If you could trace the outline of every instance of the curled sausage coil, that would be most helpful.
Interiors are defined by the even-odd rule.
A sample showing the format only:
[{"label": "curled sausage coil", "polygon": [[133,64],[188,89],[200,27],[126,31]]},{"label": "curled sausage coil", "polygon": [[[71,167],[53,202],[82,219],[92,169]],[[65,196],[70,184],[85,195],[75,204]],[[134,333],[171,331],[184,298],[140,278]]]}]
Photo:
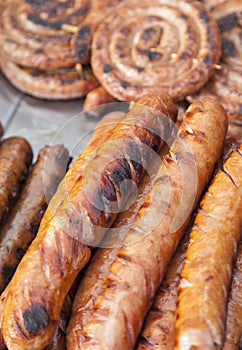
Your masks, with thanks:
[{"label": "curled sausage coil", "polygon": [[9,58],[10,60],[22,65],[42,69],[52,69],[70,67],[78,62],[83,63],[89,62],[90,54],[90,43],[92,38],[92,34],[98,22],[108,12],[112,10],[112,6],[116,5],[120,1],[116,0],[109,1],[87,0],[67,0],[63,1],[41,0],[6,0],[3,5],[1,18],[2,26],[1,44],[2,54]]},{"label": "curled sausage coil", "polygon": [[[115,0],[106,0],[102,1],[96,0],[66,0],[62,1],[42,0],[6,0],[0,6],[0,43],[1,69],[6,76],[17,88],[38,98],[53,99],[69,99],[81,97],[99,85],[92,73],[88,64],[90,59],[90,48],[93,32],[98,22],[121,1]],[[81,71],[75,67],[81,66]]]},{"label": "curled sausage coil", "polygon": [[166,91],[176,100],[182,100],[188,95],[196,91],[206,83],[214,70],[214,65],[220,57],[220,37],[219,30],[214,19],[210,17],[202,3],[171,0],[147,0],[140,2],[132,0],[118,7],[99,24],[94,34],[92,45],[92,55],[91,60],[93,72],[107,91],[119,100],[138,100],[144,93]]},{"label": "curled sausage coil", "polygon": [[242,75],[242,49],[241,51],[242,43],[242,2],[239,0],[228,1],[228,0],[218,4],[212,10],[212,14],[216,20],[220,29],[222,36],[222,55],[219,63],[218,68],[212,78],[199,93],[199,95],[194,98],[207,95],[214,95],[227,110],[231,121],[242,125],[242,87],[241,83]]}]

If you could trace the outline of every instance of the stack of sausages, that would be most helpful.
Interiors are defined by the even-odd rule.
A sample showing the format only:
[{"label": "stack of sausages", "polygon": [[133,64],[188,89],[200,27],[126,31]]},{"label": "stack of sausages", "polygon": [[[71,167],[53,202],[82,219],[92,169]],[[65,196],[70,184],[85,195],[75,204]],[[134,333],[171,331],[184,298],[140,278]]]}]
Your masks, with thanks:
[{"label": "stack of sausages", "polygon": [[201,1],[177,0],[156,0],[139,2],[135,0],[95,0],[89,1],[79,0],[62,2],[52,1],[5,0],[1,5],[0,32],[0,58],[2,71],[14,85],[23,91],[40,98],[51,99],[71,99],[87,95],[83,105],[85,111],[100,105],[116,101],[137,101],[144,93],[166,91],[176,102],[187,101],[191,102],[203,96],[211,96],[219,101],[227,110],[230,120],[229,135],[241,136],[242,110],[241,66],[241,16],[242,6],[240,0]]},{"label": "stack of sausages", "polygon": [[[4,281],[6,288],[2,291],[0,307],[1,349],[71,350],[78,349],[96,350],[117,349],[238,349],[242,330],[241,305],[241,252],[240,245],[242,218],[240,210],[242,202],[242,145],[237,141],[225,146],[228,118],[225,109],[213,99],[205,97],[192,103],[186,111],[179,128],[174,124],[178,111],[167,93],[145,94],[136,104],[132,104],[128,113],[114,112],[106,116],[97,127],[87,147],[74,162],[52,198],[42,219],[36,236],[23,256],[12,278]],[[13,235],[6,220],[3,229],[6,245]]]}]

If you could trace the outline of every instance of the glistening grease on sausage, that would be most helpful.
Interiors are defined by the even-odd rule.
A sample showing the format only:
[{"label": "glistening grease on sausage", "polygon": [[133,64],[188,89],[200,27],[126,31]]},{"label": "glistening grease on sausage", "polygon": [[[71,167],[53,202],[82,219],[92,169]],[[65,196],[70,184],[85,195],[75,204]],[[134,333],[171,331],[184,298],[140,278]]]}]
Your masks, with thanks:
[{"label": "glistening grease on sausage", "polygon": [[68,151],[62,146],[45,146],[40,152],[37,160],[33,166],[17,202],[11,211],[7,219],[1,229],[0,242],[0,294],[9,282],[19,262],[37,233],[40,222],[48,203],[55,192],[59,184],[66,172],[69,156]]},{"label": "glistening grease on sausage", "polygon": [[[168,264],[184,232],[193,209],[197,202],[221,154],[227,129],[227,115],[221,105],[211,99],[203,99],[202,101],[193,103],[187,111],[179,129],[177,137],[172,146],[168,155],[164,157],[162,164],[155,179],[152,191],[149,192],[140,208],[130,229],[123,242],[123,247],[112,250],[106,250],[107,258],[103,258],[108,262],[98,267],[93,276],[94,281],[82,280],[80,286],[81,290],[75,299],[73,318],[68,327],[67,342],[69,350],[81,349],[86,350],[128,350],[133,349],[142,326],[146,314],[151,304],[155,294],[164,276]],[[89,294],[95,296],[90,298],[90,303],[86,306],[89,301],[85,292],[85,282],[90,287]],[[99,279],[101,275],[101,285],[96,289]],[[78,320],[78,311],[81,315]]]},{"label": "glistening grease on sausage", "polygon": [[[5,304],[2,327],[4,339],[9,349],[42,349],[48,345],[54,334],[62,305],[68,291],[78,273],[90,258],[90,248],[85,244],[98,245],[104,234],[114,221],[118,213],[128,201],[133,185],[140,182],[151,161],[151,150],[159,151],[164,143],[164,139],[170,131],[168,127],[176,115],[176,110],[168,95],[147,95],[131,108],[125,119],[115,127],[111,134],[106,134],[104,127],[97,139],[93,140],[77,159],[65,177],[51,201],[42,220],[37,236],[22,259],[9,285]],[[126,190],[122,192],[120,178],[129,179]],[[112,210],[112,204],[118,211]],[[101,167],[102,171],[97,173]]]},{"label": "glistening grease on sausage", "polygon": [[0,225],[2,225],[4,219],[5,219],[10,207],[16,200],[22,186],[22,185],[26,178],[31,164],[33,155],[31,147],[25,139],[21,137],[10,137],[3,140],[0,144]]},{"label": "glistening grease on sausage", "polygon": [[231,279],[233,262],[241,233],[242,225],[241,207],[242,203],[242,146],[230,154],[216,174],[201,202],[190,236],[190,242],[186,253],[186,257],[181,274],[182,278],[180,283],[179,290],[176,330],[176,350],[189,350],[195,348],[199,350],[205,349],[210,350],[221,349],[223,345],[225,329],[225,322],[228,292]]}]

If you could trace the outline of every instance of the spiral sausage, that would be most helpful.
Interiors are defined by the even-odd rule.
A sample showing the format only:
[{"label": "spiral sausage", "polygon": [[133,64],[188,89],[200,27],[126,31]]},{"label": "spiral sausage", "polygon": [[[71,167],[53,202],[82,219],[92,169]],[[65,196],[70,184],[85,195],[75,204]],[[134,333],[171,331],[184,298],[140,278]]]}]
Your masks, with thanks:
[{"label": "spiral sausage", "polygon": [[1,54],[19,65],[46,70],[71,67],[78,63],[88,63],[90,56],[90,45],[93,32],[98,22],[108,14],[120,1],[116,0],[69,0],[63,1],[41,0],[4,0],[3,9],[1,14],[2,30],[0,44],[2,50]]},{"label": "spiral sausage", "polygon": [[[109,137],[102,128],[98,139],[93,140],[77,159],[65,177],[51,201],[43,218],[37,236],[22,259],[8,287],[8,292],[5,302],[2,329],[4,339],[9,349],[42,349],[49,344],[53,336],[64,299],[69,289],[78,273],[90,258],[90,250],[86,244],[94,246],[98,245],[104,234],[114,221],[118,213],[127,203],[133,190],[134,183],[138,184],[141,180],[152,159],[151,154],[160,149],[164,143],[163,139],[169,131],[167,127],[176,116],[176,110],[170,98],[166,95],[159,96],[149,95],[142,98],[138,104],[134,105],[123,121],[116,126]],[[125,186],[122,191],[122,182]]]},{"label": "spiral sausage", "polygon": [[144,93],[166,91],[176,100],[182,100],[188,95],[196,91],[206,83],[214,70],[214,65],[220,57],[220,39],[219,30],[214,20],[201,3],[176,0],[147,0],[140,2],[136,0],[131,0],[116,9],[101,22],[94,34],[92,45],[92,55],[91,60],[93,71],[100,82],[109,93],[119,100],[138,100]]},{"label": "spiral sausage", "polygon": [[[148,194],[140,207],[133,223],[125,237],[121,248],[115,248],[111,251],[105,250],[104,264],[92,274],[93,281],[82,279],[79,292],[74,302],[73,322],[71,319],[68,329],[67,339],[68,349],[111,350],[133,349],[140,331],[146,314],[157,290],[163,278],[168,264],[185,230],[193,208],[212,172],[216,162],[220,157],[227,128],[227,116],[222,106],[210,99],[205,99],[201,102],[195,103],[187,110],[169,154],[164,157],[163,162],[154,181],[152,190]],[[91,287],[89,300],[86,299],[85,283]],[[99,275],[101,275],[101,288],[99,282]],[[214,137],[215,132],[219,137]]]},{"label": "spiral sausage", "polygon": [[80,73],[76,68],[66,69],[61,69],[53,71],[43,71],[35,69],[25,68],[2,58],[0,60],[0,64],[2,71],[12,84],[18,89],[35,97],[39,98],[55,100],[68,100],[84,96],[91,90],[97,87],[99,84],[97,80],[88,66],[82,66]]},{"label": "spiral sausage", "polygon": [[199,349],[222,349],[225,329],[226,306],[232,271],[233,260],[240,237],[242,226],[241,206],[242,202],[242,145],[236,150],[232,152],[225,161],[221,169],[216,174],[201,202],[190,236],[191,240],[187,249],[185,262],[181,273],[182,277],[179,288],[179,292],[176,331],[176,345],[175,349],[186,350],[194,348]]},{"label": "spiral sausage", "polygon": [[196,99],[200,96],[204,96],[208,95],[216,97],[221,104],[227,109],[230,119],[235,123],[242,124],[242,88],[241,83],[242,61],[242,52],[241,48],[242,44],[242,26],[241,22],[242,10],[242,2],[239,0],[228,0],[216,5],[211,12],[218,24],[222,35],[222,54],[221,59],[219,62],[218,68],[213,76],[201,91],[192,98]]}]

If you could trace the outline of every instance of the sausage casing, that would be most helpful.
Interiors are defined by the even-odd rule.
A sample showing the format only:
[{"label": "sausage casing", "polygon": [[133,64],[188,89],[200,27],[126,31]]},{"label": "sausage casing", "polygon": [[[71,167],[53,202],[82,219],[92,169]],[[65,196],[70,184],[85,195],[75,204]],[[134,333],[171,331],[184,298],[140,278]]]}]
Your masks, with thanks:
[{"label": "sausage casing", "polygon": [[[227,115],[222,106],[211,99],[203,99],[202,101],[192,104],[185,114],[176,139],[168,155],[164,157],[163,162],[154,181],[153,187],[140,207],[134,222],[125,238],[121,248],[106,252],[108,255],[107,262],[92,276],[104,274],[101,287],[96,294],[96,282],[90,294],[96,297],[90,298],[89,308],[82,316],[82,309],[87,303],[83,304],[82,293],[78,294],[75,304],[74,322],[70,321],[67,336],[68,350],[84,349],[93,350],[132,349],[135,344],[146,314],[164,275],[168,264],[183,234],[192,211],[213,171],[215,165],[221,154],[227,129]],[[80,288],[85,291],[85,276],[81,283]],[[78,321],[78,305],[80,312],[82,323]],[[191,189],[194,183],[194,191]],[[217,138],[213,137],[216,132]]]},{"label": "sausage casing", "polygon": [[[107,229],[112,225],[118,213],[110,208],[114,200],[121,208],[126,204],[130,194],[129,187],[122,197],[121,185],[122,179],[129,178],[135,183],[139,183],[150,161],[150,149],[159,150],[164,143],[163,139],[168,131],[167,126],[176,116],[176,110],[168,95],[149,95],[144,97],[131,110],[123,121],[116,126],[109,137],[105,137],[104,128],[98,139],[93,140],[77,159],[65,177],[51,201],[41,222],[38,234],[21,261],[9,285],[8,292],[5,303],[2,328],[4,340],[9,348],[20,349],[42,349],[48,345],[54,334],[60,311],[66,295],[76,276],[90,258],[90,250],[86,244],[98,245]],[[98,170],[107,164],[101,174]]]},{"label": "sausage casing", "polygon": [[16,204],[11,211],[7,219],[1,229],[0,244],[0,291],[1,293],[9,282],[19,262],[37,233],[40,222],[49,201],[55,192],[59,183],[65,175],[69,156],[68,151],[62,146],[45,146],[40,152],[37,160],[33,166]]},{"label": "sausage casing", "polygon": [[21,187],[27,176],[32,160],[33,155],[31,147],[25,139],[21,137],[10,137],[3,140],[0,144],[0,225],[2,225],[4,219],[9,211],[10,207],[14,202],[19,194]]},{"label": "sausage casing", "polygon": [[176,349],[182,350],[194,348],[199,349],[221,349],[224,341],[226,312],[228,292],[231,279],[233,262],[240,237],[242,225],[241,207],[242,203],[242,146],[231,153],[217,172],[202,200],[190,236],[190,242],[186,253],[186,257],[181,274],[182,278],[179,286],[178,311],[178,316],[176,324]]}]

